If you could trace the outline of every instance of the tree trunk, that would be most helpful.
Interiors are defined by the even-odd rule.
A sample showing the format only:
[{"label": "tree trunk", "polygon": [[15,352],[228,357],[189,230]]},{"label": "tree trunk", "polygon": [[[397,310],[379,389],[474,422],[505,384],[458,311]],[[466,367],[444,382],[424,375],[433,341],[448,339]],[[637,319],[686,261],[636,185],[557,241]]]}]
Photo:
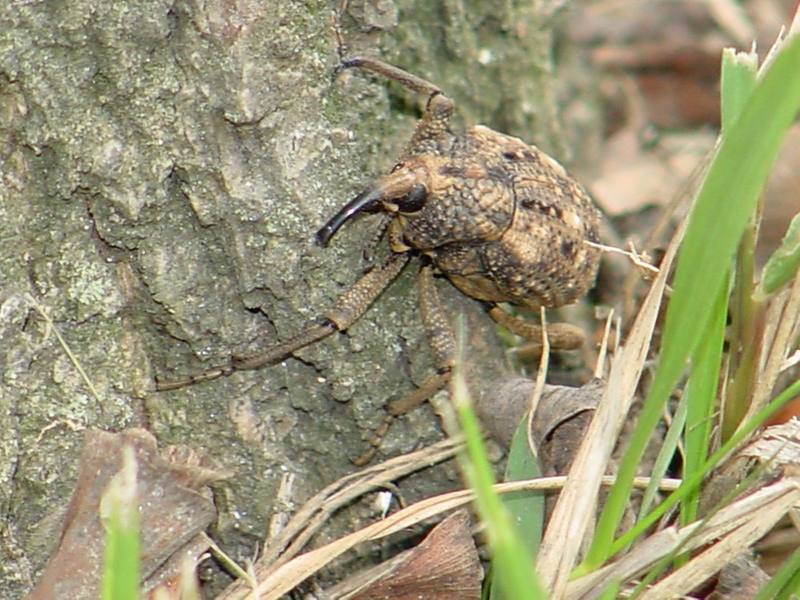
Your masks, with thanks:
[{"label": "tree trunk", "polygon": [[[430,357],[416,310],[415,268],[408,269],[352,329],[301,351],[297,359],[168,393],[153,392],[154,375],[167,379],[214,366],[231,353],[248,353],[292,336],[356,280],[363,267],[360,251],[374,224],[374,217],[347,226],[325,251],[312,244],[313,233],[334,211],[390,166],[413,128],[418,100],[400,88],[358,71],[332,78],[338,60],[332,2],[85,0],[55,3],[6,1],[0,9],[0,160],[1,383],[0,396],[0,507],[3,517],[0,589],[16,598],[31,587],[57,540],[59,521],[74,482],[83,429],[145,426],[165,445],[179,443],[202,449],[233,476],[218,486],[216,538],[237,558],[246,558],[265,531],[283,473],[295,473],[297,503],[353,468],[349,460],[365,450],[367,433],[382,420],[385,401],[405,394],[430,373]],[[474,0],[352,0],[340,18],[347,53],[374,55],[432,80],[453,96],[464,123],[481,122],[558,152],[550,76],[550,36],[534,1],[485,3]],[[477,361],[497,376],[500,352],[480,308],[440,281],[446,304],[469,314]],[[381,450],[393,455],[441,437],[436,418],[427,406],[398,421]],[[452,467],[407,482],[408,500],[458,484]],[[98,393],[93,395],[55,335],[59,332]],[[333,534],[350,528],[366,509],[350,511],[333,524]],[[490,381],[492,374],[475,373],[475,386]],[[34,308],[36,304],[51,318],[52,329]]]}]

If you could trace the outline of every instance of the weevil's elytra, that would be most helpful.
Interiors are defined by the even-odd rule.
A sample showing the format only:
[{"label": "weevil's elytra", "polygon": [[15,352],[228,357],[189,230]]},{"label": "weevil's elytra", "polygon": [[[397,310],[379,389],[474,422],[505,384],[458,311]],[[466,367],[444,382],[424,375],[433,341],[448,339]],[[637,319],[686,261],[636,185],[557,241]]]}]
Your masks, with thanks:
[{"label": "weevil's elytra", "polygon": [[[183,380],[158,384],[159,389],[172,389],[280,361],[299,349],[352,325],[415,256],[424,258],[418,285],[421,317],[430,340],[437,373],[408,397],[387,407],[387,420],[425,400],[447,381],[454,357],[454,336],[432,279],[437,274],[444,276],[463,293],[487,304],[490,316],[513,332],[537,340],[541,338],[540,327],[518,320],[496,305],[505,302],[531,308],[556,307],[577,301],[593,285],[598,265],[598,251],[585,241],[597,242],[600,214],[587,194],[553,158],[519,139],[479,125],[457,134],[449,127],[455,104],[437,86],[393,66],[368,58],[353,58],[343,62],[338,70],[356,67],[367,69],[427,96],[426,107],[407,146],[393,168],[340,209],[315,235],[319,245],[326,246],[339,229],[360,213],[385,213],[377,238],[386,234],[391,252],[386,260],[362,276],[320,319],[293,338],[252,357],[235,357],[227,364]],[[560,324],[561,336],[551,340],[552,347],[575,347],[583,341],[578,328]]]}]

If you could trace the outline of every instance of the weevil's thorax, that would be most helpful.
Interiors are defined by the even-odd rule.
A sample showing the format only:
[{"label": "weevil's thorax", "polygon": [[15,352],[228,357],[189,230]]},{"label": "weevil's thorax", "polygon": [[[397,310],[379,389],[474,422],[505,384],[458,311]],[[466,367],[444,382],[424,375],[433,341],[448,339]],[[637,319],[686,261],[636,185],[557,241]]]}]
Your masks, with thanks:
[{"label": "weevil's thorax", "polygon": [[401,168],[414,170],[425,175],[419,178],[428,191],[427,202],[421,211],[408,215],[400,215],[398,219],[404,239],[409,246],[422,250],[427,250],[454,243],[474,243],[495,240],[502,236],[511,224],[515,209],[514,180],[518,166],[516,159],[508,159],[512,151],[522,152],[527,146],[519,140],[482,127],[472,127],[465,134],[451,137],[447,146],[422,147],[423,152],[406,156]]}]

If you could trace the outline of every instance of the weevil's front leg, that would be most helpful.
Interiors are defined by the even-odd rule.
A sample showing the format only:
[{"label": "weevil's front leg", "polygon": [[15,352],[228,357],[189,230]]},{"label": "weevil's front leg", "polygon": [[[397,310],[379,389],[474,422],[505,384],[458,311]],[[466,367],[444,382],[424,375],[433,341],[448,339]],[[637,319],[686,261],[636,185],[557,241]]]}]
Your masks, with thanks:
[{"label": "weevil's front leg", "polygon": [[442,94],[442,90],[434,84],[422,78],[397,67],[374,58],[368,57],[357,56],[342,61],[336,71],[340,71],[351,68],[362,68],[383,76],[399,83],[405,87],[415,92],[426,95],[431,96],[438,94]]},{"label": "weevil's front leg", "polygon": [[379,244],[382,242],[386,234],[390,224],[394,219],[396,215],[388,213],[381,216],[381,219],[372,236],[367,241],[362,250],[362,259],[367,266],[367,268],[370,268],[374,261],[374,253]]},{"label": "weevil's front leg", "polygon": [[427,378],[415,391],[404,397],[389,403],[386,407],[386,415],[382,423],[373,433],[370,439],[371,448],[353,462],[358,466],[363,466],[371,461],[394,419],[423,403],[445,386],[449,381],[454,363],[455,351],[455,337],[435,286],[432,266],[426,264],[419,272],[418,285],[420,312],[423,324],[432,351],[436,373]]},{"label": "weevil's front leg", "polygon": [[[490,317],[496,322],[515,334],[533,343],[542,343],[542,325],[534,324],[513,316],[495,304],[489,311]],[[558,350],[572,350],[580,348],[585,340],[585,335],[582,329],[567,323],[553,323],[547,325],[548,342],[551,348]]]},{"label": "weevil's front leg", "polygon": [[229,375],[238,370],[250,370],[282,360],[300,349],[337,331],[344,331],[357,321],[382,292],[400,273],[407,264],[410,258],[409,254],[392,254],[382,265],[371,270],[364,275],[348,290],[339,297],[331,309],[324,314],[321,322],[310,326],[286,342],[273,346],[261,353],[245,357],[234,356],[229,364],[213,368],[185,379],[168,382],[158,381],[156,385],[159,391],[171,390]]},{"label": "weevil's front leg", "polygon": [[452,139],[452,134],[449,129],[449,122],[454,110],[454,101],[446,96],[438,86],[426,80],[394,66],[373,58],[365,57],[354,57],[341,62],[338,71],[356,67],[366,69],[392,80],[415,92],[429,96],[425,110],[400,160],[400,163],[409,156],[425,153],[438,153],[446,142]]}]

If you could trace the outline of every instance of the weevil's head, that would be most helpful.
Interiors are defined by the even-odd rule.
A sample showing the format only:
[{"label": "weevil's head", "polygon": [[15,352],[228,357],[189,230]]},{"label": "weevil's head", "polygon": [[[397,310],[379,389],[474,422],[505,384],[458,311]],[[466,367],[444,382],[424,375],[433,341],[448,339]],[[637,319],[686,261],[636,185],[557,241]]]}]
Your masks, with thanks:
[{"label": "weevil's head", "polygon": [[365,190],[344,206],[316,233],[317,244],[325,247],[337,231],[352,218],[363,213],[371,213],[386,212],[394,214],[412,215],[421,211],[428,199],[427,172],[420,166],[412,166],[401,163],[395,167],[390,174],[382,178],[373,186]]}]

